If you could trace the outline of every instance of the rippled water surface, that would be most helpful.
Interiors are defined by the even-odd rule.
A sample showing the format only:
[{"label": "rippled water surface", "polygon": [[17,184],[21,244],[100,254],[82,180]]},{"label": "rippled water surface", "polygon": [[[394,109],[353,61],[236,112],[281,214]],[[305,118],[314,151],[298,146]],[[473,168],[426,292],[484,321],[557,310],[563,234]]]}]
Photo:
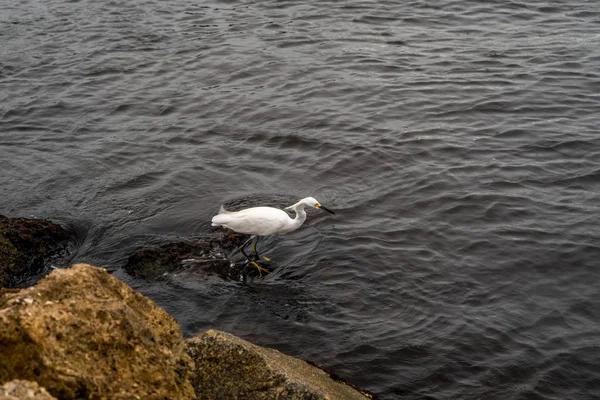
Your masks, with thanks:
[{"label": "rippled water surface", "polygon": [[[590,399],[600,397],[600,134],[600,4],[596,1],[229,1],[217,2],[140,0],[135,1],[0,1],[0,155],[1,159],[0,214],[48,217],[75,228],[79,237],[71,259],[103,266],[175,315],[188,337],[212,327],[320,364],[384,399]],[[121,269],[129,253],[140,247],[199,237],[211,232],[210,219],[222,202],[290,204],[311,194],[338,214],[312,212],[302,230],[261,241],[267,254],[278,262],[276,270],[265,278],[239,283],[190,269],[156,283],[131,277]]]}]

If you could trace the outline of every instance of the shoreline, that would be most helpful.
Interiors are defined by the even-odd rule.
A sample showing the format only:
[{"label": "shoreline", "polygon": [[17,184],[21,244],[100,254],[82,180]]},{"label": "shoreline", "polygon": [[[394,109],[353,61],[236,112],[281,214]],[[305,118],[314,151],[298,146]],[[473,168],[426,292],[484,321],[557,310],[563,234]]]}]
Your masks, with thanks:
[{"label": "shoreline", "polygon": [[[377,396],[360,389],[315,363],[288,356],[276,350],[255,345],[228,333],[210,329],[185,340],[176,320],[153,302],[101,268],[85,264],[76,264],[69,268],[56,269],[32,286],[19,289],[4,287],[0,288],[0,348],[5,356],[0,364],[0,389],[7,393],[25,389],[39,394],[40,398],[181,398],[242,398],[258,396],[265,399],[373,399]],[[183,259],[193,254],[206,256],[213,247],[231,247],[244,238],[226,236],[199,244],[171,244],[135,254],[129,271],[147,279],[157,278],[165,266],[175,267]],[[40,223],[43,231],[58,232],[54,243],[51,235],[45,238],[45,245],[31,246],[37,242],[30,232],[25,254],[31,255],[34,246],[39,260],[54,256],[66,248],[65,232],[47,220],[17,219],[31,228]],[[18,224],[13,224],[15,231],[2,230],[2,239],[14,246],[5,245],[2,249],[17,250],[11,239],[23,236]],[[11,261],[9,273],[28,273],[15,257],[3,257],[4,261]],[[16,282],[18,277],[5,275],[3,282]],[[224,265],[223,260],[214,257],[216,265]],[[152,260],[158,260],[158,270]]]}]

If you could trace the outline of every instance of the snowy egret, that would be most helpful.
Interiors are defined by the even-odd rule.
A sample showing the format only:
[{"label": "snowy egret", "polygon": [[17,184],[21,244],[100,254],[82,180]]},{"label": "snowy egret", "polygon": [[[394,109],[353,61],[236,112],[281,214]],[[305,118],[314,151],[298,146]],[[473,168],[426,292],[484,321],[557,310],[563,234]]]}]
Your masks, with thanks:
[{"label": "snowy egret", "polygon": [[[306,197],[291,206],[285,208],[285,210],[291,210],[295,211],[296,215],[294,219],[290,218],[288,214],[284,211],[273,207],[255,207],[233,212],[227,210],[221,205],[219,213],[212,218],[212,226],[220,226],[228,228],[236,232],[246,234],[252,235],[239,249],[245,257],[258,271],[261,277],[263,271],[269,272],[257,263],[259,259],[256,247],[260,236],[289,233],[297,229],[305,222],[307,214],[304,209],[305,206],[322,209],[334,215],[335,213],[323,206],[313,197]],[[251,260],[244,250],[247,244],[254,239],[256,239],[253,245],[251,254],[255,260]]]}]

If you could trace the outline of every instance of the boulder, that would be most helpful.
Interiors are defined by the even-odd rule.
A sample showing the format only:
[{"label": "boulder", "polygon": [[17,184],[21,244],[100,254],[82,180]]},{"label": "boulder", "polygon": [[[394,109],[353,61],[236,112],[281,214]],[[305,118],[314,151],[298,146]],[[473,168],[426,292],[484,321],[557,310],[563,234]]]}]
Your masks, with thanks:
[{"label": "boulder", "polygon": [[0,400],[25,400],[29,399],[34,400],[56,400],[56,398],[50,395],[45,388],[41,387],[35,382],[23,380],[14,380],[3,384],[5,385],[0,386]]},{"label": "boulder", "polygon": [[84,264],[78,264],[69,269],[55,270],[35,286],[22,290],[0,289],[0,384],[16,379],[34,380],[44,387],[54,396],[61,399],[100,398],[119,399],[194,399],[195,394],[189,380],[189,373],[193,365],[186,353],[180,327],[175,320],[151,301],[101,269]]},{"label": "boulder", "polygon": [[326,400],[359,400],[372,399],[373,396],[339,380],[335,380],[325,371],[306,362],[286,355],[276,350],[254,345],[230,334],[214,330],[209,330],[186,341],[187,352],[195,362],[195,369],[190,380],[200,398],[231,399]]},{"label": "boulder", "polygon": [[10,218],[0,215],[0,287],[14,287],[27,278],[42,271],[48,258],[59,253],[67,247],[70,236],[64,228],[47,220],[27,218]]}]

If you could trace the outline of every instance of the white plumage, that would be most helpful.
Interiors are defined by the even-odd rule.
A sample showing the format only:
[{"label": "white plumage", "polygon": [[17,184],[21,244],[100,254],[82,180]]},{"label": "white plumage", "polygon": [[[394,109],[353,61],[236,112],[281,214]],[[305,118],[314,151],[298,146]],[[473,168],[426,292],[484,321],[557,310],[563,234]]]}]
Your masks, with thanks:
[{"label": "white plumage", "polygon": [[239,233],[264,236],[268,235],[288,233],[297,229],[303,224],[306,218],[305,206],[320,208],[333,214],[333,212],[322,206],[317,200],[312,197],[308,197],[301,200],[293,205],[285,208],[288,210],[295,210],[296,216],[293,220],[285,211],[271,207],[255,207],[232,212],[226,210],[222,205],[219,213],[212,218],[212,225],[225,227]]},{"label": "white plumage", "polygon": [[[212,218],[212,225],[225,227],[239,233],[254,235],[239,248],[250,263],[258,269],[259,273],[266,270],[260,266],[255,262],[258,258],[256,247],[259,236],[265,236],[275,234],[284,234],[298,229],[304,222],[306,218],[305,206],[320,208],[333,214],[334,212],[322,206],[317,200],[312,197],[307,197],[288,207],[285,209],[295,211],[296,215],[294,219],[290,218],[288,214],[284,211],[273,207],[256,207],[245,209],[238,211],[228,211],[221,205],[219,213]],[[252,254],[256,260],[253,261],[245,254],[244,249],[248,242],[254,238],[257,237],[252,249]]]},{"label": "white plumage", "polygon": [[289,227],[291,219],[285,211],[270,207],[254,207],[235,212],[231,212],[224,210],[224,212],[214,216],[212,219],[212,225],[225,227],[239,233],[263,235],[271,235],[277,233],[284,233],[289,232]]}]

